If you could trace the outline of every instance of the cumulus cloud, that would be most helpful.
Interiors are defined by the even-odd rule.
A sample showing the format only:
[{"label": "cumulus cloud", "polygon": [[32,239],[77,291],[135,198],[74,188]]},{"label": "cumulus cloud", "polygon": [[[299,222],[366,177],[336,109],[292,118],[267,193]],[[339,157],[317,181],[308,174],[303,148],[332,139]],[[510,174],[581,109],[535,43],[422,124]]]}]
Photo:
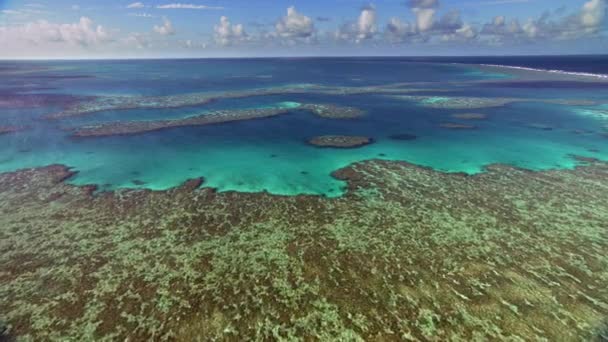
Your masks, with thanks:
[{"label": "cumulus cloud", "polygon": [[405,22],[398,18],[394,17],[389,20],[385,30],[385,34],[386,40],[392,43],[401,43],[405,42],[410,39],[417,36],[418,33],[415,25],[408,22]]},{"label": "cumulus cloud", "polygon": [[224,8],[225,7],[218,6],[214,6],[200,5],[192,4],[174,3],[170,3],[172,4],[160,5],[156,6],[157,9],[184,9],[205,10],[223,10]]},{"label": "cumulus cloud", "polygon": [[145,5],[141,2],[135,2],[128,5],[127,6],[128,9],[140,9],[145,7]]},{"label": "cumulus cloud", "polygon": [[446,41],[467,41],[474,40],[478,35],[477,29],[468,24],[463,24],[462,26],[449,33],[444,34],[441,38],[441,40]]},{"label": "cumulus cloud", "polygon": [[576,13],[565,16],[558,16],[563,11],[546,12],[538,18],[530,18],[521,25],[517,19],[513,19],[509,21],[503,16],[496,16],[491,22],[484,24],[481,33],[489,40],[501,44],[512,42],[516,42],[540,40],[559,40],[574,39],[586,36],[592,36],[598,34],[601,30],[606,14],[606,0],[589,0],[583,4],[582,8]]},{"label": "cumulus cloud", "polygon": [[158,33],[158,34],[166,36],[175,34],[175,30],[170,20],[166,18],[163,18],[163,24],[161,25],[155,25],[153,28],[154,32]]},{"label": "cumulus cloud", "polygon": [[69,24],[57,24],[42,20],[21,25],[13,26],[0,26],[0,42],[7,44],[18,42],[24,42],[36,45],[48,43],[67,43],[72,45],[85,46],[90,46],[105,42],[110,40],[110,34],[100,25],[96,25],[89,17],[81,17],[78,22]]},{"label": "cumulus cloud", "polygon": [[358,28],[357,41],[359,41],[372,38],[377,31],[376,24],[376,11],[374,7],[370,5],[366,7],[362,10],[358,19],[357,28]]},{"label": "cumulus cloud", "polygon": [[147,48],[150,44],[149,39],[144,35],[140,33],[130,33],[124,41],[125,45],[129,47],[134,47],[138,49],[142,49]]},{"label": "cumulus cloud", "polygon": [[464,24],[460,16],[460,12],[457,10],[451,10],[443,15],[437,23],[435,23],[435,29],[445,32],[449,32],[457,30],[463,27]]},{"label": "cumulus cloud", "polygon": [[592,31],[596,31],[600,26],[602,22],[606,12],[606,5],[605,0],[590,0],[584,4],[580,14],[580,21],[582,26],[587,29]]},{"label": "cumulus cloud", "polygon": [[223,46],[227,46],[232,45],[236,43],[241,42],[246,40],[248,36],[244,29],[242,24],[233,25],[226,16],[221,16],[219,24],[214,26],[214,38],[216,43]]},{"label": "cumulus cloud", "polygon": [[440,18],[436,20],[436,14],[439,4],[439,0],[412,0],[407,3],[415,17],[415,23],[405,22],[397,18],[392,18],[387,25],[385,31],[385,36],[388,41],[392,43],[405,42],[407,41],[418,42],[434,41],[438,39],[442,41],[468,41],[477,38],[479,30],[469,24],[463,22],[459,10],[451,10],[447,12]]},{"label": "cumulus cloud", "polygon": [[25,23],[0,25],[0,56],[6,58],[32,58],[50,56],[63,57],[100,51],[110,46],[115,40],[115,31],[108,30],[102,26],[95,24],[93,20],[87,17],[82,17],[75,23],[58,23],[41,20]]},{"label": "cumulus cloud", "polygon": [[439,3],[439,0],[410,0],[408,3],[410,8],[434,8],[438,7]]},{"label": "cumulus cloud", "polygon": [[409,6],[415,15],[417,28],[419,32],[424,32],[430,30],[433,26],[434,21],[434,17],[436,13],[436,8],[440,5],[438,0],[409,0]]},{"label": "cumulus cloud", "polygon": [[181,42],[182,47],[190,49],[203,49],[207,48],[207,44],[206,43],[196,42],[192,40],[186,40]]},{"label": "cumulus cloud", "polygon": [[344,24],[335,32],[334,37],[338,40],[349,41],[353,41],[357,43],[373,38],[377,32],[377,26],[376,22],[377,18],[375,6],[369,5],[364,7],[363,7],[356,22],[348,22]]},{"label": "cumulus cloud", "polygon": [[291,39],[309,39],[314,36],[315,32],[314,22],[311,18],[300,13],[292,6],[287,9],[287,15],[279,19],[275,25],[276,33],[279,37]]},{"label": "cumulus cloud", "polygon": [[435,9],[427,8],[414,8],[413,10],[416,16],[417,29],[421,32],[428,31],[432,27],[435,13]]},{"label": "cumulus cloud", "polygon": [[158,17],[149,13],[129,13],[128,16],[138,17],[147,18],[155,18]]}]

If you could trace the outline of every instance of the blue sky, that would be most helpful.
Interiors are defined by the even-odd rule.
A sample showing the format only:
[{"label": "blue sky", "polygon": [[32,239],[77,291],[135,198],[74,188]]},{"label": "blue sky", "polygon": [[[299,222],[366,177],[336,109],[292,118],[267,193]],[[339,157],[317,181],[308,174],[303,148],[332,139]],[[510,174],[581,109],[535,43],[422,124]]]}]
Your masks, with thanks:
[{"label": "blue sky", "polygon": [[0,58],[66,58],[191,57],[382,55],[474,55],[519,54],[571,54],[608,53],[608,20],[606,0],[381,0],[370,2],[354,0],[206,0],[112,0],[102,1],[80,0],[34,0],[30,1],[0,0]]}]

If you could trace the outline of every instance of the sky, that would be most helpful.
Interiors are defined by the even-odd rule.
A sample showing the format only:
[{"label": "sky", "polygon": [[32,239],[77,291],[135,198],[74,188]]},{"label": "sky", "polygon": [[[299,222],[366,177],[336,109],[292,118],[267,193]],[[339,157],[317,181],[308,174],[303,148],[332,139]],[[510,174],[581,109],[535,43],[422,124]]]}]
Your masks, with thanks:
[{"label": "sky", "polygon": [[352,0],[109,0],[102,1],[82,0],[0,0],[0,59],[99,58],[244,57],[293,56],[414,56],[459,55],[584,54],[608,54],[608,0],[379,0],[371,2]]}]

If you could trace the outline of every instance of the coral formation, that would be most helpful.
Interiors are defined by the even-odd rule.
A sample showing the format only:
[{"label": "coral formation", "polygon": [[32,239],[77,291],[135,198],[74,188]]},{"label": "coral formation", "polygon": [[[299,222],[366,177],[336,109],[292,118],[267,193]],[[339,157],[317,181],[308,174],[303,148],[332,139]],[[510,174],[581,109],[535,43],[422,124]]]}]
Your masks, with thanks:
[{"label": "coral formation", "polygon": [[466,129],[474,129],[478,128],[476,126],[472,125],[457,123],[445,122],[447,123],[442,123],[441,122],[440,127],[450,129],[455,129],[459,130]]},{"label": "coral formation", "polygon": [[26,129],[26,127],[20,126],[0,126],[0,135],[5,134],[13,133],[21,131]]},{"label": "coral formation", "polygon": [[372,138],[361,136],[355,136],[333,135],[323,135],[314,137],[308,140],[308,144],[319,147],[349,148],[354,148],[364,146],[369,144],[373,142]]},{"label": "coral formation", "polygon": [[[0,108],[28,108],[52,106],[60,106],[69,107],[83,101],[91,101],[92,97],[77,97],[69,95],[57,94],[24,94],[4,93],[0,93]],[[34,89],[37,90],[46,90],[44,89]]]},{"label": "coral formation", "polygon": [[98,137],[118,135],[129,135],[138,134],[166,129],[179,127],[198,126],[223,123],[229,122],[265,118],[279,115],[289,113],[292,109],[279,107],[277,108],[262,108],[238,110],[223,110],[179,119],[127,121],[118,121],[76,128],[72,134],[75,137]]},{"label": "coral formation", "polygon": [[[77,103],[66,105],[63,111],[47,115],[46,119],[62,119],[76,116],[80,116],[108,110],[151,109],[175,108],[207,104],[216,101],[227,99],[235,99],[264,96],[279,95],[307,94],[342,95],[371,94],[400,94],[424,91],[426,89],[406,88],[395,88],[393,84],[381,86],[351,87],[337,87],[307,84],[275,87],[213,93],[208,92],[184,94],[161,96],[102,96],[92,99],[86,99]],[[331,117],[332,106],[316,105],[310,108],[319,114],[328,113]]]},{"label": "coral formation", "polygon": [[451,117],[456,119],[467,120],[482,120],[487,118],[487,114],[477,113],[458,113],[456,114],[452,114]]},{"label": "coral formation", "polygon": [[196,179],[168,191],[130,190],[96,193],[94,186],[79,187],[64,183],[74,173],[59,165],[0,174],[0,312],[16,339],[33,340],[345,340],[593,340],[608,316],[608,230],[608,165],[589,158],[577,169],[534,172],[503,165],[490,165],[485,173],[472,176],[443,173],[402,162],[374,160],[354,164],[333,173],[348,184],[346,195],[334,199],[315,196],[279,196],[266,193],[217,192]]},{"label": "coral formation", "polygon": [[385,95],[391,98],[401,100],[418,102],[421,106],[440,109],[479,109],[497,107],[501,107],[512,103],[523,102],[533,102],[555,104],[577,106],[587,106],[596,104],[595,101],[572,99],[553,99],[531,98],[511,98],[489,97],[465,97],[457,96],[453,97],[447,96],[425,96],[403,95]]},{"label": "coral formation", "polygon": [[273,107],[231,110],[221,110],[179,119],[156,120],[116,121],[90,126],[78,127],[73,129],[72,137],[98,137],[118,135],[129,135],[138,134],[172,128],[180,127],[199,126],[237,121],[258,119],[271,117],[289,113],[298,110],[309,110],[317,115],[325,118],[340,119],[355,118],[363,115],[363,111],[357,108],[344,106],[321,104],[307,104],[303,105],[293,102],[285,102]]},{"label": "coral formation", "polygon": [[335,119],[352,119],[360,117],[364,115],[364,111],[358,108],[352,107],[339,106],[331,104],[306,104],[300,108],[305,109],[312,111],[316,115],[320,117]]}]

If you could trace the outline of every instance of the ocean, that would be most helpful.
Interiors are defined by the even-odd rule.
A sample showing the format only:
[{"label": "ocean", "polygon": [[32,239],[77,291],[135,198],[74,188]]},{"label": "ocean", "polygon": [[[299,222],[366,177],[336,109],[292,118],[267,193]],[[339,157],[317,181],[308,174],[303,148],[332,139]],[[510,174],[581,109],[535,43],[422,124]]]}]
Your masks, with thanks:
[{"label": "ocean", "polygon": [[[79,172],[69,181],[74,184],[97,184],[101,191],[122,188],[168,189],[194,177],[204,177],[206,185],[222,191],[267,192],[283,195],[314,194],[337,196],[343,193],[345,183],[330,176],[333,171],[355,162],[375,158],[404,161],[446,172],[480,173],[489,164],[502,163],[532,170],[572,168],[579,164],[572,156],[576,155],[608,160],[608,141],[606,137],[608,86],[600,77],[608,73],[606,56],[555,57],[353,58],[134,60],[0,62],[0,115],[4,125],[28,127],[22,131],[0,136],[0,172],[60,163]],[[47,120],[44,116],[60,111],[69,104],[96,97],[172,96],[191,93],[229,93],[252,89],[301,86],[360,87],[383,86],[406,82],[402,87],[418,90],[409,95],[446,97],[515,98],[519,101],[489,108],[434,108],[412,99],[378,93],[336,95],[313,92],[276,94],[238,98],[225,98],[209,103],[168,108],[141,108],[113,109],[57,120]],[[350,120],[321,118],[306,112],[261,119],[237,121],[215,125],[174,128],[135,135],[76,139],[70,135],[70,129],[110,122],[175,119],[221,110],[247,109],[274,106],[283,102],[321,103],[355,107],[365,111],[365,116]],[[309,138],[321,135],[357,135],[372,138],[374,143],[360,148],[346,149],[319,148],[305,143]],[[588,106],[541,103],[537,99],[577,99],[604,102]],[[483,114],[484,120],[462,120],[453,115],[471,112]],[[562,70],[564,74],[500,67],[485,67],[499,65],[544,70]],[[475,129],[450,129],[441,126],[445,123],[461,123]],[[522,82],[515,73],[533,73],[535,80]],[[402,140],[390,138],[400,134],[415,135],[415,139]],[[578,77],[569,73],[589,75]]]}]

